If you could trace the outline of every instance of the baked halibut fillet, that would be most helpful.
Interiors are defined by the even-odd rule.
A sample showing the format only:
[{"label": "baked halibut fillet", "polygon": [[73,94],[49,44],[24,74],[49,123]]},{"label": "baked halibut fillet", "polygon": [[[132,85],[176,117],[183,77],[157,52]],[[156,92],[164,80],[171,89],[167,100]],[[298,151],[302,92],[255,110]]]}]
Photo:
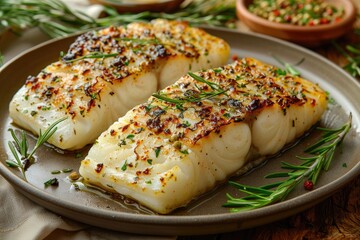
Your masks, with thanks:
[{"label": "baked halibut fillet", "polygon": [[268,65],[251,58],[245,58],[223,67],[189,74],[181,78],[174,84],[156,93],[145,103],[134,108],[103,132],[89,151],[88,156],[81,162],[80,173],[87,183],[99,186],[109,191],[122,194],[161,214],[166,214],[177,208],[185,205],[190,201],[236,173],[254,160],[275,154],[308,130],[320,119],[327,106],[327,96],[317,85],[299,77],[284,75],[276,67]]},{"label": "baked halibut fillet", "polygon": [[68,51],[60,60],[47,66],[36,76],[29,76],[24,85],[15,95],[10,104],[10,116],[17,125],[30,131],[37,135],[55,121],[64,117],[69,117],[59,124],[56,132],[48,141],[58,148],[72,150],[79,149],[92,142],[115,121],[133,107],[144,102],[155,92],[173,83],[189,71],[199,70],[224,65],[228,60],[230,49],[226,42],[197,28],[192,28],[183,22],[163,20],[159,19],[148,23],[133,23],[126,26],[112,27],[97,31],[92,31],[84,34],[77,38]]}]

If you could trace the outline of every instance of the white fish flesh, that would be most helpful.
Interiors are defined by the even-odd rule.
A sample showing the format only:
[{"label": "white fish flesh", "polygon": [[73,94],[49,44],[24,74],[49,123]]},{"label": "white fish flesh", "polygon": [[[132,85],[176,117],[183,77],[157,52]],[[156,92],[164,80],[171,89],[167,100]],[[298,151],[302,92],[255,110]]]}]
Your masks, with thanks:
[{"label": "white fish flesh", "polygon": [[224,65],[228,60],[230,49],[226,42],[197,28],[193,28],[182,22],[157,19],[149,23],[133,23],[126,26],[112,27],[83,34],[73,43],[67,53],[58,61],[47,66],[36,76],[29,76],[24,85],[15,95],[10,104],[10,116],[15,124],[32,132],[37,135],[55,121],[64,117],[69,117],[59,124],[56,133],[49,139],[50,143],[61,149],[73,150],[81,148],[91,143],[115,121],[133,107],[146,101],[151,94],[173,83],[189,71],[199,70]]},{"label": "white fish flesh", "polygon": [[226,66],[183,76],[174,84],[154,94],[147,102],[132,109],[100,135],[81,164],[80,173],[87,183],[99,186],[109,191],[122,194],[161,214],[166,214],[177,208],[185,205],[201,194],[211,189],[217,184],[224,181],[253,161],[257,159],[275,154],[285,146],[301,136],[320,119],[327,106],[327,96],[317,85],[299,77],[284,75],[276,67],[268,65],[251,58],[244,58]]}]

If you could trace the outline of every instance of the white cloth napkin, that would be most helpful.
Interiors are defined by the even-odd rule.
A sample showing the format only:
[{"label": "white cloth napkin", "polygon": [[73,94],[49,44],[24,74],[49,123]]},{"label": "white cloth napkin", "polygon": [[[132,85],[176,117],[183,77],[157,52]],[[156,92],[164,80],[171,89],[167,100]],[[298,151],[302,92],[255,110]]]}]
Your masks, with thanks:
[{"label": "white cloth napkin", "polygon": [[[38,240],[42,239],[61,240],[108,240],[123,239],[136,240],[140,239],[149,240],[161,239],[165,240],[176,239],[176,237],[146,236],[112,231],[90,226],[70,220],[53,213],[34,203],[22,195],[15,191],[13,187],[0,175],[0,240]],[[4,56],[6,62],[23,51],[35,45],[49,39],[36,29],[31,29],[20,37],[7,33],[0,36],[0,51]],[[96,18],[101,12],[101,6],[97,5],[87,6],[87,0],[62,0],[68,3],[71,7],[84,11]]]}]

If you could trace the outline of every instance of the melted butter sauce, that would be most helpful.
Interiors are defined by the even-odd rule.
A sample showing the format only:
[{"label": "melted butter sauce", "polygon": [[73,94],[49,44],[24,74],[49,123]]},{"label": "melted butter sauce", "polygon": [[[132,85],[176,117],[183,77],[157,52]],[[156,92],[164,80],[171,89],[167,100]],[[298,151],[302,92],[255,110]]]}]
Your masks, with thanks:
[{"label": "melted butter sauce", "polygon": [[67,180],[71,182],[70,191],[71,193],[76,194],[77,191],[81,191],[91,193],[97,195],[101,197],[115,202],[123,208],[127,209],[132,211],[132,212],[150,215],[154,215],[158,214],[149,209],[143,206],[137,202],[125,196],[118,193],[113,193],[106,191],[103,189],[99,187],[92,185],[84,183],[83,179],[81,177],[79,180],[75,181]]}]

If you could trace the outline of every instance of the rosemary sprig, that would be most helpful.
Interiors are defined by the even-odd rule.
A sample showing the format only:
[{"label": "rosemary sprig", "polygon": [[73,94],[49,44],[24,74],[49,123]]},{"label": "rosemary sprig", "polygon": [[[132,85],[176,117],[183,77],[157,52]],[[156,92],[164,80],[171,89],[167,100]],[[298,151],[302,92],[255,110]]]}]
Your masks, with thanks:
[{"label": "rosemary sprig", "polygon": [[8,145],[11,152],[16,160],[6,160],[6,164],[10,167],[15,167],[19,168],[25,180],[27,181],[25,173],[26,169],[34,162],[34,155],[37,149],[49,139],[57,130],[57,125],[61,122],[67,118],[63,118],[56,121],[47,128],[44,133],[40,130],[38,139],[34,147],[30,153],[28,153],[28,143],[26,138],[25,131],[21,131],[21,138],[19,139],[16,135],[13,129],[10,128],[9,130],[14,141],[8,141]]},{"label": "rosemary sprig", "polygon": [[284,162],[281,163],[283,169],[291,170],[288,172],[278,172],[267,175],[266,178],[278,178],[280,177],[288,179],[271,184],[258,187],[247,186],[231,181],[228,183],[237,188],[248,196],[236,198],[227,193],[228,201],[223,205],[226,207],[231,207],[231,212],[236,212],[255,209],[275,203],[284,200],[295,187],[306,178],[307,178],[315,185],[321,172],[328,170],[337,147],[340,145],[351,128],[352,118],[351,113],[348,120],[344,125],[337,129],[317,128],[323,132],[322,138],[316,143],[306,149],[305,152],[313,155],[309,157],[298,157],[302,162],[299,166]]},{"label": "rosemary sprig", "polygon": [[115,9],[107,7],[104,10],[107,16],[102,18],[96,19],[84,13],[71,9],[60,0],[44,0],[40,1],[34,0],[4,0],[0,2],[0,32],[6,29],[10,29],[14,32],[19,33],[26,29],[34,27],[38,27],[52,38],[59,37],[77,32],[105,26],[125,24],[137,21],[149,21],[153,19],[160,18],[172,20],[181,20],[186,21],[193,25],[199,25],[203,24],[217,26],[227,26],[233,27],[236,19],[235,10],[235,1],[231,0],[193,0],[189,4],[181,6],[179,10],[173,13],[142,12],[137,14],[118,14]]},{"label": "rosemary sprig", "polygon": [[193,73],[189,72],[188,74],[195,80],[203,83],[209,86],[213,90],[208,92],[207,91],[203,91],[198,87],[197,87],[199,91],[193,91],[185,92],[185,96],[181,97],[171,98],[164,94],[160,91],[156,93],[152,94],[152,96],[163,101],[171,103],[177,104],[177,107],[187,102],[198,102],[206,99],[210,99],[214,97],[222,94],[226,94],[226,92],[230,89],[223,89],[217,84],[213,82],[208,81],[201,77]]},{"label": "rosemary sprig", "polygon": [[339,44],[334,41],[333,40],[332,44],[339,52],[340,53],[345,57],[348,62],[347,64],[342,67],[354,77],[360,77],[360,49],[359,49],[354,46],[350,45],[346,45],[346,50],[343,49]]},{"label": "rosemary sprig", "polygon": [[86,59],[103,58],[105,58],[114,57],[118,55],[118,53],[106,54],[99,52],[92,52],[90,53],[85,55],[78,58],[73,59],[69,60],[63,58],[65,62],[70,63],[81,60]]}]

